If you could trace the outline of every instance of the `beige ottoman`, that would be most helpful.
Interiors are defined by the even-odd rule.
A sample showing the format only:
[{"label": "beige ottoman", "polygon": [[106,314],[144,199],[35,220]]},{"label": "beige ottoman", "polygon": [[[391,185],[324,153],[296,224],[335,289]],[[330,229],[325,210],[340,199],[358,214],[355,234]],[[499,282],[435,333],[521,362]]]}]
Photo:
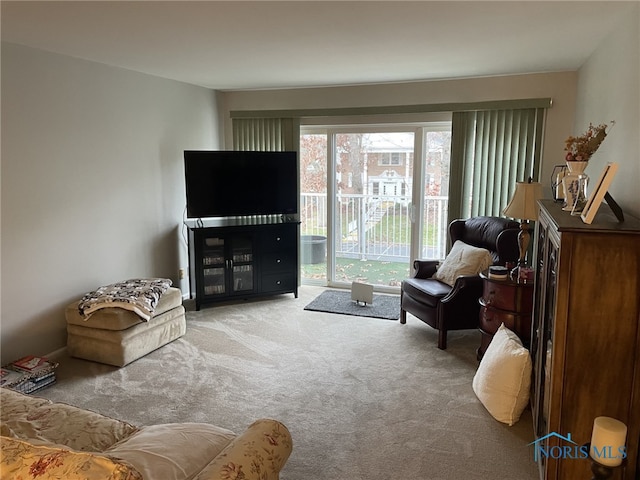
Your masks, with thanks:
[{"label": "beige ottoman", "polygon": [[133,312],[119,308],[106,308],[95,312],[86,320],[78,311],[79,301],[68,306],[65,313],[68,333],[67,348],[71,356],[121,367],[180,337],[186,333],[185,309],[182,305],[182,294],[178,288],[170,287],[160,298],[153,317],[146,322]]}]

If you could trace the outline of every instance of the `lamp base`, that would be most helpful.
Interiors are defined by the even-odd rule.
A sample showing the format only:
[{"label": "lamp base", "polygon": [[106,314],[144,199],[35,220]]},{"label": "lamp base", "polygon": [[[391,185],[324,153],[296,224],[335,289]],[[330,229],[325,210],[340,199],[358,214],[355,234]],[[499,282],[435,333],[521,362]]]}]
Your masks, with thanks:
[{"label": "lamp base", "polygon": [[591,470],[593,474],[592,480],[604,480],[609,479],[613,475],[614,467],[609,467],[592,460],[591,463]]},{"label": "lamp base", "polygon": [[[617,467],[604,465],[595,460],[590,456],[588,457],[591,462],[591,471],[593,475],[591,480],[605,480],[611,478],[613,475],[614,471]],[[587,443],[583,445],[589,453],[591,450],[591,443]],[[624,468],[626,464],[626,457],[622,462],[621,466]]]},{"label": "lamp base", "polygon": [[511,280],[516,282],[519,276],[519,264],[515,264],[517,265],[511,269],[509,275]]},{"label": "lamp base", "polygon": [[510,276],[513,281],[518,281],[521,277],[521,269],[527,270],[527,265],[526,260],[527,252],[530,241],[529,224],[528,220],[522,220],[520,224],[520,230],[517,237],[519,252],[519,258],[514,268],[510,272]]},{"label": "lamp base", "polygon": [[520,256],[518,262],[518,266],[526,266],[526,257],[528,248],[530,241],[529,224],[528,220],[522,220],[520,224],[520,230],[517,239],[518,239],[519,253]]}]

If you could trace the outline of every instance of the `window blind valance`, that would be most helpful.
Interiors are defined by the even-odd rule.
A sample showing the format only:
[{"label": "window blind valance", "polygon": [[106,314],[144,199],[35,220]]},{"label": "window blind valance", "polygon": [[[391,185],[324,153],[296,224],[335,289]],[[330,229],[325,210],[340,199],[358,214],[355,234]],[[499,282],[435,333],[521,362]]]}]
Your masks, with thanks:
[{"label": "window blind valance", "polygon": [[534,98],[532,99],[500,100],[490,101],[458,103],[421,104],[388,106],[356,107],[347,107],[320,109],[267,110],[238,110],[230,111],[231,119],[250,118],[296,118],[328,116],[385,115],[420,113],[476,111],[521,109],[532,108],[550,108],[552,104],[552,98]]}]

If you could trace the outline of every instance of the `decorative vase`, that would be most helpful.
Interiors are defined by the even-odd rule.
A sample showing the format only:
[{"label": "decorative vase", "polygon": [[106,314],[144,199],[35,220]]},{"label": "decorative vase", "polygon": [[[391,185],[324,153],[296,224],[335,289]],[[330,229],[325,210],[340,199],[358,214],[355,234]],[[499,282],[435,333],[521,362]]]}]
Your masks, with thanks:
[{"label": "decorative vase", "polygon": [[582,174],[586,168],[589,162],[585,161],[568,161],[566,162],[569,173],[579,175],[577,174]]},{"label": "decorative vase", "polygon": [[575,197],[573,202],[573,206],[571,211],[571,215],[580,216],[587,203],[588,198],[587,195],[587,188],[589,177],[585,174],[578,174],[578,182]]},{"label": "decorative vase", "polygon": [[562,180],[564,192],[564,199],[563,210],[569,211],[574,215],[580,215],[587,201],[587,188],[589,177],[584,172],[588,162],[584,161],[566,161],[568,172]]}]

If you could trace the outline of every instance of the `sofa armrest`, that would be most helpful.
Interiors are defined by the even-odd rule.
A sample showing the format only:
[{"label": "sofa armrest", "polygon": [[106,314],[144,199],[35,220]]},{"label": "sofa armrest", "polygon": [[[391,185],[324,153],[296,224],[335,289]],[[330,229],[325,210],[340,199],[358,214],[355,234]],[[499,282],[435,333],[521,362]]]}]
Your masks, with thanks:
[{"label": "sofa armrest", "polygon": [[414,260],[413,264],[414,270],[413,277],[423,279],[427,278],[431,278],[436,271],[437,267],[440,262],[437,260],[421,260],[417,259],[419,260]]},{"label": "sofa armrest", "polygon": [[275,420],[267,419],[261,419],[253,423],[242,433],[226,446],[224,450],[216,457],[196,476],[194,480],[224,480],[232,478],[241,478],[247,480],[277,480],[282,469],[292,451],[292,439],[289,431],[283,424]]}]

